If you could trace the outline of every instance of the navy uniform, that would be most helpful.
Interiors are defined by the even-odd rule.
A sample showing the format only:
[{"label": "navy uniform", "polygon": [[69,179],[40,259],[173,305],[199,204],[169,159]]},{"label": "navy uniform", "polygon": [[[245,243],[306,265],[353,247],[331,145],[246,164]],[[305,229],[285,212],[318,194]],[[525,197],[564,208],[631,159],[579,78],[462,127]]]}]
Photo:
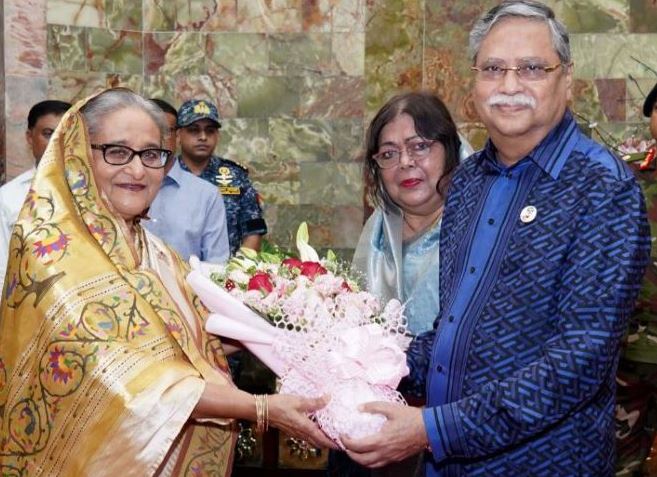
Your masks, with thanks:
[{"label": "navy uniform", "polygon": [[[248,169],[235,162],[213,155],[208,164],[199,176],[217,186],[223,197],[225,206],[230,249],[232,256],[239,249],[244,236],[253,235],[263,235],[268,232],[259,202],[259,197],[248,176]],[[179,159],[180,165],[185,170],[190,171],[180,157]]]},{"label": "navy uniform", "polygon": [[[248,177],[248,170],[235,162],[213,155],[199,177],[217,186],[223,197],[226,211],[227,226],[230,250],[231,255],[235,254],[240,247],[244,237],[251,235],[264,235],[268,232],[259,201],[259,196]],[[202,119],[209,119],[221,127],[218,111],[215,105],[208,101],[200,100],[187,100],[178,110],[177,127],[182,128]],[[178,159],[183,170],[190,171],[179,155]]]}]

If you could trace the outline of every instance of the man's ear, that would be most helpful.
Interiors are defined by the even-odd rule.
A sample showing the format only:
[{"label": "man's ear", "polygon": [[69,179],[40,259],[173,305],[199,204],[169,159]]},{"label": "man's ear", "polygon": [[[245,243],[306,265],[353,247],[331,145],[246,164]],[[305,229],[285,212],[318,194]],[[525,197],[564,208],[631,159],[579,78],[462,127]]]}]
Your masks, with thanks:
[{"label": "man's ear", "polygon": [[31,150],[33,149],[33,134],[32,136],[33,131],[31,129],[27,129],[25,132],[25,135],[26,141],[28,144]]},{"label": "man's ear", "polygon": [[568,102],[572,102],[572,98],[573,92],[572,93],[573,83],[573,74],[574,64],[572,63],[566,67],[566,70],[564,74],[566,75],[566,90],[567,98]]}]

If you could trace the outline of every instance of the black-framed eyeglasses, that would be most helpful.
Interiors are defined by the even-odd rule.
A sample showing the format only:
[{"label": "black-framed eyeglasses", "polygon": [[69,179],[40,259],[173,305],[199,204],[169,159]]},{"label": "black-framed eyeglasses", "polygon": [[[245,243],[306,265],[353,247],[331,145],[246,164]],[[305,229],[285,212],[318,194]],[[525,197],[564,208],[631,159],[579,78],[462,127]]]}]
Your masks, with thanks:
[{"label": "black-framed eyeglasses", "polygon": [[394,167],[399,164],[403,150],[405,150],[408,156],[416,160],[425,158],[430,154],[431,146],[438,141],[436,140],[425,140],[421,141],[415,141],[407,143],[401,149],[385,146],[385,149],[373,155],[372,158],[382,170]]},{"label": "black-framed eyeglasses", "polygon": [[172,150],[157,148],[149,148],[137,151],[125,145],[109,144],[92,144],[90,148],[102,151],[103,158],[109,165],[124,165],[130,163],[135,156],[138,156],[145,167],[156,169],[165,167],[172,154]]},{"label": "black-framed eyeglasses", "polygon": [[561,66],[569,66],[571,65],[560,62],[553,65],[548,65],[538,64],[534,62],[522,62],[515,66],[508,67],[503,64],[485,64],[480,67],[472,66],[471,70],[477,73],[477,78],[486,81],[498,81],[505,77],[507,71],[514,71],[519,79],[529,81],[539,81],[545,79],[549,73],[554,71]]}]

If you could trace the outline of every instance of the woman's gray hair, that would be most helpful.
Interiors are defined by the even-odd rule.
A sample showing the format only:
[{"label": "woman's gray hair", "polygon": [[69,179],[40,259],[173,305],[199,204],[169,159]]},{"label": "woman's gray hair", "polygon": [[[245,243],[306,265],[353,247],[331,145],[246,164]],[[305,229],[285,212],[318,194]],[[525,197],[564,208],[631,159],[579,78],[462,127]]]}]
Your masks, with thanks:
[{"label": "woman's gray hair", "polygon": [[142,110],[150,116],[158,127],[161,135],[160,142],[170,131],[163,112],[157,105],[126,88],[114,88],[106,91],[93,98],[85,105],[80,110],[85,120],[90,135],[97,133],[100,122],[106,116],[122,109],[135,108]]},{"label": "woman's gray hair", "polygon": [[562,63],[567,65],[571,63],[571,53],[568,32],[563,23],[556,19],[553,10],[547,6],[539,2],[531,0],[518,0],[514,1],[505,1],[490,10],[479,18],[471,30],[469,38],[469,54],[474,65],[482,43],[484,39],[496,23],[505,18],[523,18],[545,22],[550,29],[553,45]]}]

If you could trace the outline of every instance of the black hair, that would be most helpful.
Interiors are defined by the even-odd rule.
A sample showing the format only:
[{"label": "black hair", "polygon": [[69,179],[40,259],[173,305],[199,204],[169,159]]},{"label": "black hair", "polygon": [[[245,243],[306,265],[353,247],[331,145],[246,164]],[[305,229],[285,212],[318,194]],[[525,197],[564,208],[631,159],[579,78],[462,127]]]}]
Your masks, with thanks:
[{"label": "black hair", "polygon": [[71,105],[70,103],[56,100],[46,100],[33,105],[28,114],[28,129],[32,129],[40,118],[49,114],[52,114],[60,116],[67,112]]},{"label": "black hair", "polygon": [[416,132],[421,137],[428,140],[436,140],[443,145],[445,152],[445,164],[443,174],[436,185],[439,194],[443,195],[452,173],[459,163],[459,149],[461,144],[455,124],[445,104],[434,94],[427,92],[413,92],[397,95],[390,99],[378,112],[370,124],[367,132],[364,171],[365,183],[369,186],[371,201],[377,205],[391,201],[383,187],[379,168],[372,156],[378,152],[381,132],[384,127],[402,113],[406,113],[413,119]]},{"label": "black hair", "polygon": [[176,117],[177,120],[178,114],[177,110],[171,105],[171,104],[164,100],[157,98],[150,98],[149,100],[156,104],[165,113],[170,114]]}]

